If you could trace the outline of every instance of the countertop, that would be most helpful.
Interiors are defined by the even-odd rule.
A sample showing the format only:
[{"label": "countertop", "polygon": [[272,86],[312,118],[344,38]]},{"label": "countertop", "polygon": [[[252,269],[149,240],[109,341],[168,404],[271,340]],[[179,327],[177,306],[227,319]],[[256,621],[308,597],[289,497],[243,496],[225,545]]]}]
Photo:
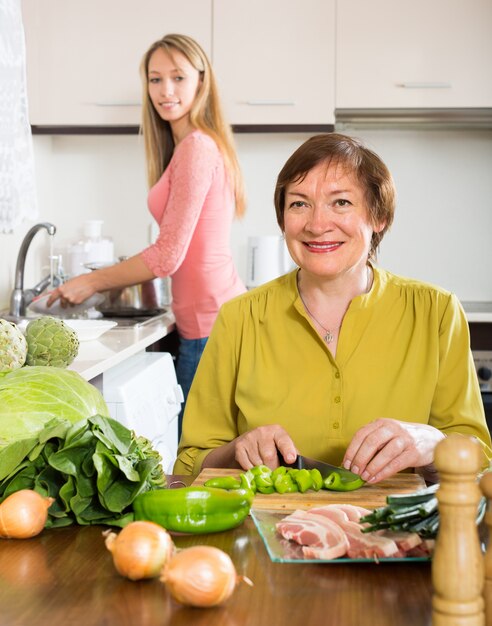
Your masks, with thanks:
[{"label": "countertop", "polygon": [[173,601],[159,580],[132,582],[119,576],[104,545],[102,526],[72,527],[44,531],[37,537],[25,540],[2,540],[0,552],[0,626],[67,626],[101,626],[105,625],[134,626],[265,626],[270,624],[344,626],[428,626],[431,621],[432,582],[430,562],[364,563],[285,564],[272,562],[252,519],[248,519],[236,529],[220,533],[190,536],[172,535],[178,549],[201,543],[216,546],[230,554],[239,574],[250,578],[255,586],[240,584],[224,606],[210,609],[186,608]]},{"label": "countertop", "polygon": [[118,326],[108,331],[99,338],[91,341],[81,341],[77,357],[68,369],[76,371],[87,380],[91,380],[111,368],[139,352],[143,351],[149,346],[170,333],[175,327],[175,318],[170,310],[165,315],[143,326],[130,327],[124,326]]},{"label": "countertop", "polygon": [[492,302],[488,302],[484,301],[479,302],[463,301],[462,303],[467,319],[469,323],[479,323],[492,322]]}]

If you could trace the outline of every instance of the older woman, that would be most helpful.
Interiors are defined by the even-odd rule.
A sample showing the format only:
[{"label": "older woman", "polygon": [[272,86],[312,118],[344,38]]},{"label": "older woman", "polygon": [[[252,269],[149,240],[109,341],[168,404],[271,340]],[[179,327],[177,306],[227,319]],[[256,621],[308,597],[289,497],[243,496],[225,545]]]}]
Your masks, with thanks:
[{"label": "older woman", "polygon": [[376,249],[393,220],[395,195],[391,174],[378,156],[351,137],[335,134],[314,136],[298,148],[280,172],[275,192],[277,219],[291,255],[299,269],[262,286],[223,305],[208,342],[189,397],[175,473],[198,473],[202,467],[249,467],[261,463],[277,467],[279,452],[288,463],[294,460],[297,452],[348,468],[374,483],[406,468],[432,468],[434,447],[449,431],[475,436],[482,444],[486,457],[491,457],[491,444],[470,351],[467,321],[456,297],[443,289],[389,273],[374,264]]}]

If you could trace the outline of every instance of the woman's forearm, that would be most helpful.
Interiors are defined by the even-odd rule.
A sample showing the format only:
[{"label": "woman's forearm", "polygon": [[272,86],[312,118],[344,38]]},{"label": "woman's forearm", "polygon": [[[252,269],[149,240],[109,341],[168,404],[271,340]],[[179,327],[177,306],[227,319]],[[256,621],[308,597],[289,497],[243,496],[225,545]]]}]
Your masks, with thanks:
[{"label": "woman's forearm", "polygon": [[103,268],[92,273],[91,278],[96,291],[104,291],[109,289],[129,286],[155,278],[155,276],[144,262],[140,254],[138,254],[126,260],[106,268]]}]

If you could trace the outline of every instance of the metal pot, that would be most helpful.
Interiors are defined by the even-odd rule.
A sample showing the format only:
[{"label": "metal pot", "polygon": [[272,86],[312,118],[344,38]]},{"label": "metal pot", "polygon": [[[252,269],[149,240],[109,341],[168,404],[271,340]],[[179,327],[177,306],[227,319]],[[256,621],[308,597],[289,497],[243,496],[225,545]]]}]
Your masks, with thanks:
[{"label": "metal pot", "polygon": [[[137,284],[132,286],[109,290],[101,293],[106,299],[95,308],[106,316],[117,317],[127,317],[156,315],[169,307],[172,301],[170,287],[170,280],[167,278],[157,278]],[[104,265],[98,264],[88,264],[85,266],[92,270],[100,269]],[[127,258],[125,257],[119,257],[120,262]]]}]

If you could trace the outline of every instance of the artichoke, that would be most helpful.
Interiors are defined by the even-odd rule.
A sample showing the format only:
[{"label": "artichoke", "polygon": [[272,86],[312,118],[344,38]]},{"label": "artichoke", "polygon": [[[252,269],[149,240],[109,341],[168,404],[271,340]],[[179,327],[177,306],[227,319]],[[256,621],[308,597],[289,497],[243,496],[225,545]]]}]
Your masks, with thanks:
[{"label": "artichoke", "polygon": [[13,323],[0,318],[0,373],[14,370],[23,366],[26,360],[27,350],[27,342],[21,330]]},{"label": "artichoke", "polygon": [[78,353],[79,343],[77,333],[60,319],[49,317],[43,317],[32,321],[27,326],[26,331],[27,347],[28,345],[26,364],[32,366],[43,366],[66,367],[72,363]]}]

